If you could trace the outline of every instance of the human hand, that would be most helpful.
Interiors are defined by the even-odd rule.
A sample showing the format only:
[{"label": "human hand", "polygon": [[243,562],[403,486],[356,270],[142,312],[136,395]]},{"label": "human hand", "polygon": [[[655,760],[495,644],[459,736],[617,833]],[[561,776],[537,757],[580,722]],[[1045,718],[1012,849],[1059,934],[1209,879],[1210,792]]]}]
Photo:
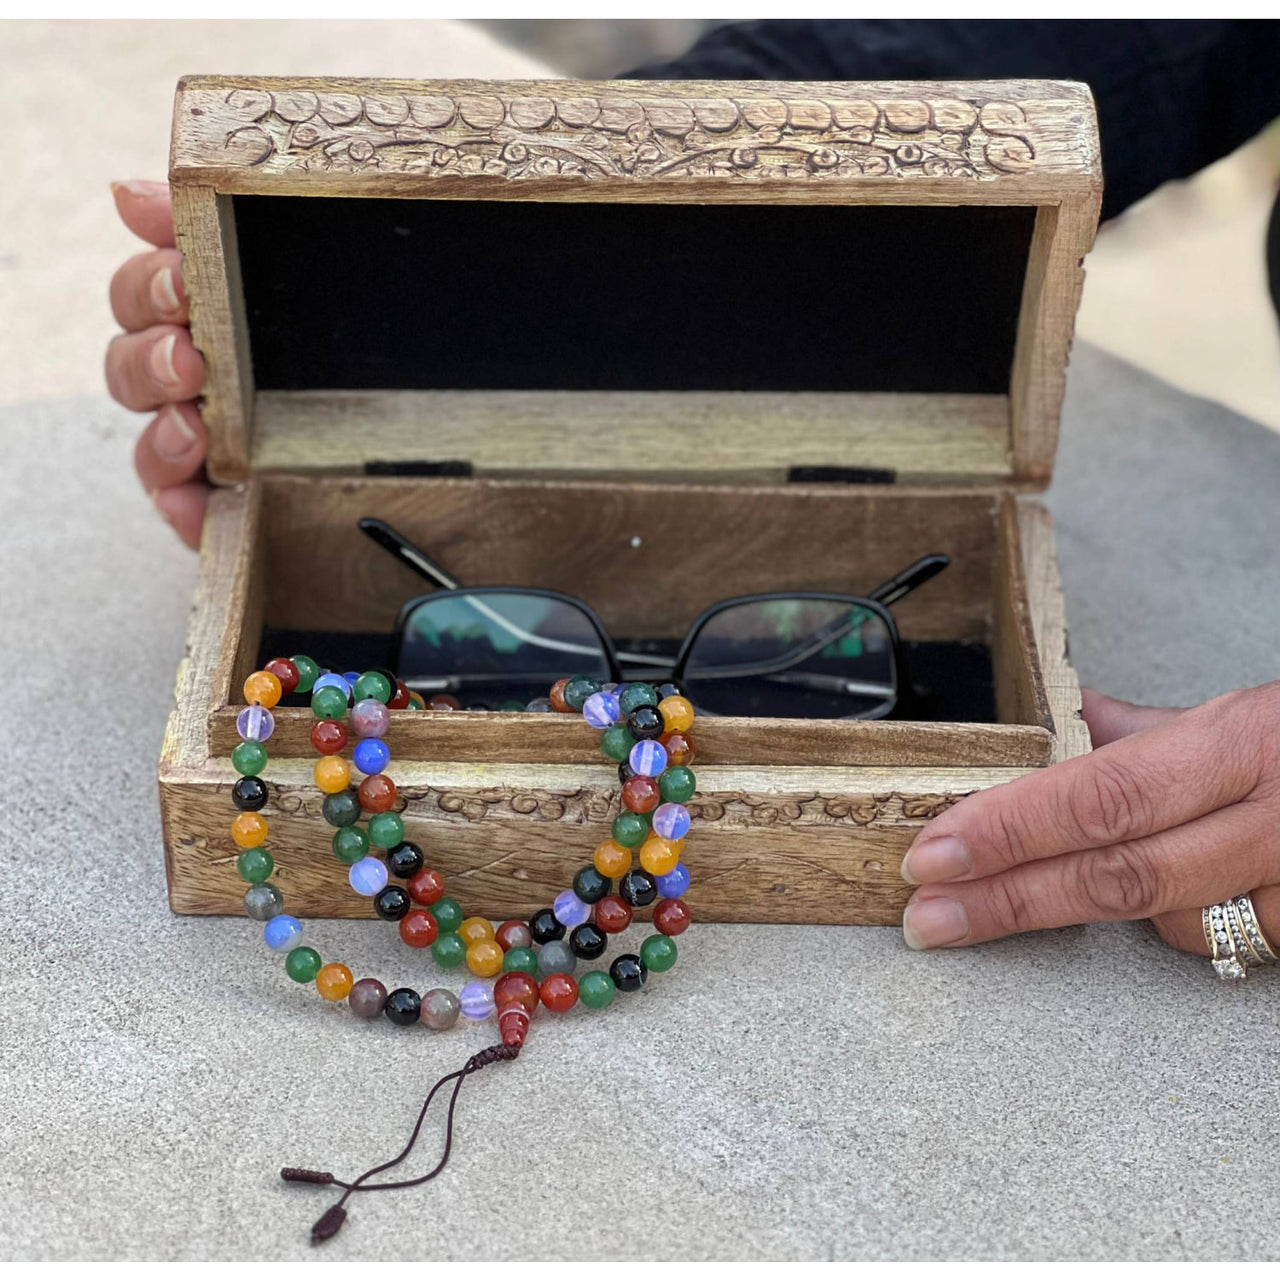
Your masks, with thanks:
[{"label": "human hand", "polygon": [[209,489],[203,473],[208,439],[194,399],[203,384],[204,363],[191,341],[180,251],[176,249],[171,205],[167,183],[134,181],[112,185],[117,212],[128,229],[156,248],[129,259],[114,275],[109,289],[112,312],[124,331],[110,342],[104,367],[110,395],[126,408],[141,411],[160,410],[142,432],[135,448],[135,470],[160,513],[191,548],[198,548]]},{"label": "human hand", "polygon": [[925,826],[902,863],[903,878],[920,885],[905,910],[905,942],[915,949],[965,946],[1025,931],[1107,920],[1150,918],[1165,941],[1183,950],[1207,954],[1201,923],[1202,907],[1250,892],[1267,940],[1280,951],[1280,682],[1230,693],[1188,710],[1137,707],[1085,690],[1083,708],[1095,751],[968,797]]}]

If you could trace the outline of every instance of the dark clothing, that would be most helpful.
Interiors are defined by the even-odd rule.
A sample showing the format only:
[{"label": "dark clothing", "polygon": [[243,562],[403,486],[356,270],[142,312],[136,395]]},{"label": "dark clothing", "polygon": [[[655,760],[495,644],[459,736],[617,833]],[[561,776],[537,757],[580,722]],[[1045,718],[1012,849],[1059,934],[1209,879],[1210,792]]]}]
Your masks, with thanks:
[{"label": "dark clothing", "polygon": [[[802,20],[753,22],[712,29],[681,59],[636,70],[630,78],[843,80],[1051,78],[1089,83],[1097,102],[1104,173],[1103,219],[1116,215],[1166,181],[1189,176],[1239,147],[1280,114],[1280,21]],[[1272,211],[1267,252],[1272,296],[1280,310],[1280,212]]]}]

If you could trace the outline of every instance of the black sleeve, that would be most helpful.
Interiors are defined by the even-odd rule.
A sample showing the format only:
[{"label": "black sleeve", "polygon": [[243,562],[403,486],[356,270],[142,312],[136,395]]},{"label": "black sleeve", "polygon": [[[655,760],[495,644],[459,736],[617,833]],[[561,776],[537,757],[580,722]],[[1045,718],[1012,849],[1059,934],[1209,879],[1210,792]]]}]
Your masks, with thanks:
[{"label": "black sleeve", "polygon": [[753,22],[713,29],[679,60],[634,71],[632,79],[773,79],[822,80],[1043,78],[1080,80],[1090,84],[1097,102],[1105,184],[1102,217],[1111,218],[1167,180],[1192,174],[1235,149],[1280,113],[1280,21],[1147,21],[810,20]]}]

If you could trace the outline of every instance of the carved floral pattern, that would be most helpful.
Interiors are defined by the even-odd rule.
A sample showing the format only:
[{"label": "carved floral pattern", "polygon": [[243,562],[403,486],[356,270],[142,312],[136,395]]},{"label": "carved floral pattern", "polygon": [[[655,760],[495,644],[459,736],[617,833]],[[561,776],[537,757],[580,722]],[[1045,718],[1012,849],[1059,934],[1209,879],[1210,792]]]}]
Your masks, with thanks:
[{"label": "carved floral pattern", "polygon": [[[238,88],[219,95],[215,114],[227,159],[236,165],[290,169],[358,172],[370,169],[429,176],[482,175],[505,178],[626,178],[720,177],[735,180],[948,177],[990,178],[1027,171],[1036,161],[1034,133],[1020,105],[999,101],[739,98],[690,99],[595,96],[363,94]],[[197,117],[209,109],[193,105]]]}]

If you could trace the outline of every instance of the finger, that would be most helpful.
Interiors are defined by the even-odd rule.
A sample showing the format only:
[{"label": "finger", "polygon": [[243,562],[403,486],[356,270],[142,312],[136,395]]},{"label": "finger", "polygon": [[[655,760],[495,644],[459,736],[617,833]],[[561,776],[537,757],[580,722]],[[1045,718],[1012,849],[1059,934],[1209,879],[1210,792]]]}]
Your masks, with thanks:
[{"label": "finger", "polygon": [[201,475],[207,452],[207,439],[203,423],[194,402],[166,406],[139,436],[135,449],[135,468],[144,487],[149,493],[181,484]]},{"label": "finger", "polygon": [[177,249],[158,249],[132,257],[114,274],[109,291],[112,310],[117,321],[125,331],[135,332],[159,323],[186,324],[188,317],[187,302],[182,272],[182,255]]},{"label": "finger", "polygon": [[[1189,908],[1156,916],[1152,922],[1165,942],[1177,949],[1201,955],[1212,954],[1204,938],[1202,923],[1202,908]],[[1280,892],[1280,886],[1267,886],[1249,893],[1264,937],[1274,951],[1280,953]]]},{"label": "finger", "polygon": [[108,388],[112,397],[127,408],[135,410],[155,409],[164,404],[193,399],[203,383],[203,360],[192,344],[189,332],[179,326],[159,325],[135,334],[119,335],[108,346],[105,369]]},{"label": "finger", "polygon": [[914,950],[942,946],[965,946],[1023,932],[1108,920],[1149,918],[1182,908],[1194,908],[1247,890],[1274,872],[1274,858],[1262,833],[1268,827],[1257,802],[1247,802],[1216,811],[1194,821],[1139,840],[1028,863],[980,880],[922,887],[913,895],[904,915],[904,937]]},{"label": "finger", "polygon": [[210,492],[210,486],[204,482],[194,481],[171,488],[158,490],[152,496],[154,505],[163,518],[173,527],[189,548],[199,550],[205,512]]},{"label": "finger", "polygon": [[1093,747],[1097,748],[1118,739],[1157,725],[1179,714],[1180,708],[1142,706],[1118,700],[1088,688],[1082,688],[1082,713],[1090,732]]},{"label": "finger", "polygon": [[911,883],[933,883],[982,878],[1026,862],[1142,838],[1240,800],[1256,783],[1249,769],[1240,767],[1239,748],[1222,725],[1233,704],[1229,698],[1207,703],[1088,753],[967,797],[928,824],[908,852],[900,871]]},{"label": "finger", "polygon": [[172,247],[175,243],[172,209],[169,188],[166,183],[144,180],[111,183],[111,190],[119,216],[129,230],[152,245],[161,248]]}]

